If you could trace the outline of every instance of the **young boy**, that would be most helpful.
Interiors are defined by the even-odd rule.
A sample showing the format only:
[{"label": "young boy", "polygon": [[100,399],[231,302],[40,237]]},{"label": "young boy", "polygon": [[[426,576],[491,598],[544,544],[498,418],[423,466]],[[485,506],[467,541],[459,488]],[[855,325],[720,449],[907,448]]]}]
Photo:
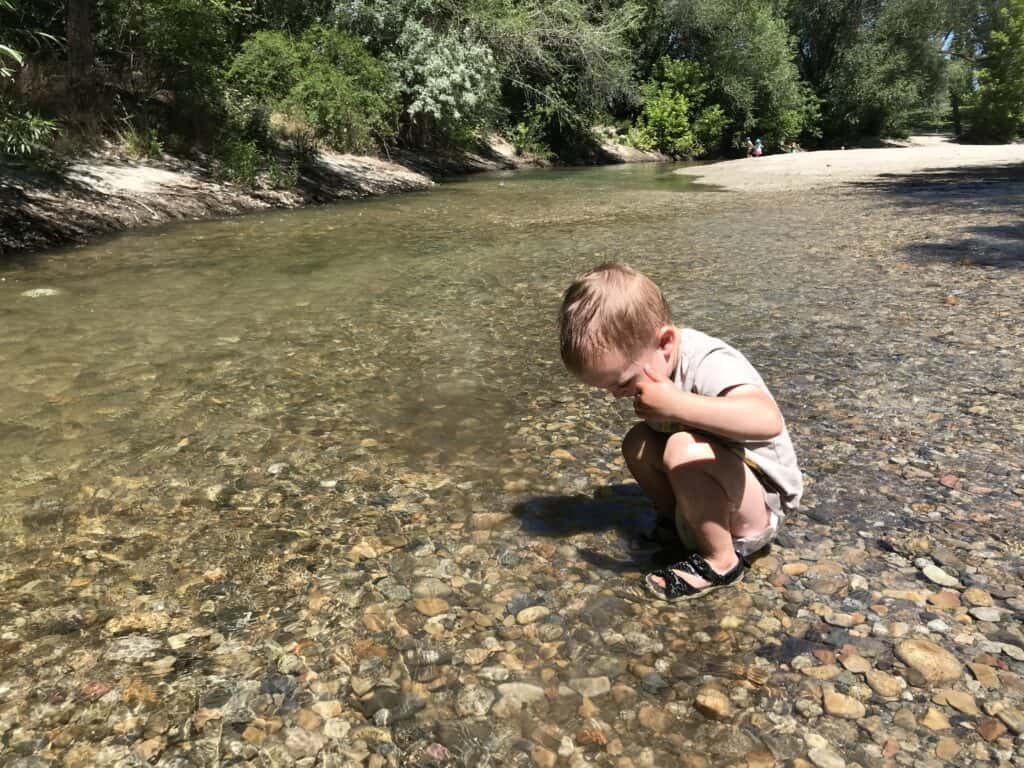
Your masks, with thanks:
[{"label": "young boy", "polygon": [[719,340],[692,329],[675,327],[664,294],[649,278],[623,263],[602,264],[575,281],[566,291],[560,313],[561,356],[568,369],[584,383],[610,391],[616,397],[633,397],[636,414],[643,420],[628,431],[622,449],[628,468],[659,511],[659,527],[671,526],[694,552],[682,561],[644,576],[647,588],[659,597],[668,600],[693,598],[741,580],[748,557],[770,544],[785,513],[797,508],[802,492],[802,478],[782,415],[759,374],[741,353]]}]

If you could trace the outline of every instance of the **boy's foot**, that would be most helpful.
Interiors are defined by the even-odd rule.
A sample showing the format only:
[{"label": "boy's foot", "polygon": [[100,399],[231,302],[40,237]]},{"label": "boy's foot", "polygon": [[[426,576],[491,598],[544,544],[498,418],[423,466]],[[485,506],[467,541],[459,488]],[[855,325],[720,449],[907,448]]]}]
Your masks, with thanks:
[{"label": "boy's foot", "polygon": [[706,559],[698,553],[693,553],[687,558],[664,569],[648,573],[645,577],[645,583],[649,591],[659,598],[669,601],[691,599],[705,595],[722,587],[739,582],[742,578],[746,566],[744,560],[737,556],[736,563],[724,572],[716,571]]}]

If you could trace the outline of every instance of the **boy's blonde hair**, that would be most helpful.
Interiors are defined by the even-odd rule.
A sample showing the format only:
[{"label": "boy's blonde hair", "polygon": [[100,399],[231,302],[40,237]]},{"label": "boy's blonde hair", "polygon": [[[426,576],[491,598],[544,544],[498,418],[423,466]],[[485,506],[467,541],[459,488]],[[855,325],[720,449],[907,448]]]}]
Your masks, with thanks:
[{"label": "boy's blonde hair", "polygon": [[670,309],[662,292],[650,278],[623,263],[610,262],[598,266],[575,280],[565,292],[559,317],[560,343],[561,356],[567,368],[576,375],[582,374],[603,352],[614,350],[628,356],[636,355],[655,342],[660,327],[672,324]]}]

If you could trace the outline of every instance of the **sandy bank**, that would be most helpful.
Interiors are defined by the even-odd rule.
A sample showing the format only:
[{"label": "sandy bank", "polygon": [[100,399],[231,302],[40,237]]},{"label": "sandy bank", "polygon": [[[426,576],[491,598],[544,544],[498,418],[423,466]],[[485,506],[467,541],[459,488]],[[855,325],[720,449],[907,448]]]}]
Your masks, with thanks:
[{"label": "sandy bank", "polygon": [[1006,165],[1024,162],[1024,144],[996,145],[963,145],[922,136],[905,146],[881,148],[821,151],[774,155],[758,158],[746,158],[681,169],[677,173],[700,177],[699,182],[738,191],[796,191],[868,180],[889,174],[908,174],[932,170]]}]

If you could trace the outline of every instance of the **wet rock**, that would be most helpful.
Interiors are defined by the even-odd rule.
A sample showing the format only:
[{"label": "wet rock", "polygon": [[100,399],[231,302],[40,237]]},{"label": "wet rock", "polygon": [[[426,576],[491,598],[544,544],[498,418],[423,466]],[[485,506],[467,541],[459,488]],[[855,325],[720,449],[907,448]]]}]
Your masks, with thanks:
[{"label": "wet rock", "polygon": [[959,661],[947,650],[928,640],[921,638],[916,638],[903,641],[897,645],[895,651],[898,658],[919,674],[925,683],[930,685],[959,679],[962,674],[962,668]]},{"label": "wet rock", "polygon": [[518,682],[498,684],[497,688],[500,698],[493,706],[493,713],[499,717],[505,717],[518,716],[521,708],[545,699],[544,689],[534,684]]},{"label": "wet rock", "polygon": [[853,698],[838,692],[833,689],[827,689],[824,693],[823,701],[825,712],[831,716],[853,719],[861,719],[867,714],[864,704]]},{"label": "wet rock", "polygon": [[965,714],[976,716],[981,714],[973,696],[964,691],[949,689],[944,689],[935,693],[932,698],[932,701],[937,704],[949,706]]},{"label": "wet rock", "polygon": [[1004,723],[997,719],[989,717],[981,720],[977,725],[977,732],[987,741],[994,741],[1003,735],[1007,729]]},{"label": "wet rock", "polygon": [[923,575],[930,581],[941,586],[954,588],[960,585],[959,580],[934,564],[930,564],[922,568]]},{"label": "wet rock", "polygon": [[313,757],[319,753],[323,746],[325,740],[318,734],[309,732],[301,728],[288,728],[285,732],[284,746],[293,758],[299,759],[307,757]]},{"label": "wet rock", "polygon": [[569,687],[581,695],[590,699],[596,698],[608,693],[611,689],[611,684],[609,679],[603,675],[596,677],[588,677],[574,678],[569,681]]},{"label": "wet rock", "polygon": [[420,613],[428,617],[434,617],[445,613],[449,610],[449,606],[448,602],[440,598],[419,598],[414,601],[414,607]]},{"label": "wet rock", "polygon": [[469,685],[462,689],[456,697],[456,710],[461,717],[482,717],[490,711],[495,699],[495,693],[490,689],[481,686]]},{"label": "wet rock", "polygon": [[646,729],[658,733],[662,733],[668,731],[672,724],[672,719],[662,708],[653,706],[648,704],[643,704],[639,709],[637,713],[637,719],[641,726]]},{"label": "wet rock", "polygon": [[427,578],[421,580],[415,584],[412,590],[413,597],[421,598],[442,598],[446,597],[452,593],[450,585],[436,578]]},{"label": "wet rock", "polygon": [[942,712],[934,708],[929,708],[926,714],[921,720],[921,725],[930,730],[935,731],[948,730],[951,726],[949,720]]},{"label": "wet rock", "polygon": [[993,600],[991,595],[987,592],[977,587],[970,587],[963,592],[963,600],[972,606],[985,607],[993,606]]},{"label": "wet rock", "polygon": [[728,719],[732,713],[732,705],[727,696],[720,690],[711,686],[706,686],[697,693],[694,706],[703,714],[708,717],[720,719]]},{"label": "wet rock", "polygon": [[104,653],[106,659],[130,663],[137,663],[154,657],[163,644],[159,639],[143,635],[127,635],[116,638],[109,643]]},{"label": "wet rock", "polygon": [[819,747],[810,749],[808,756],[812,764],[818,768],[845,768],[847,762],[831,749],[823,747]]},{"label": "wet rock", "polygon": [[970,608],[969,612],[971,616],[979,621],[994,623],[1001,621],[1004,613],[1001,609],[993,607],[980,606]]},{"label": "wet rock", "polygon": [[544,606],[533,606],[522,609],[516,613],[516,621],[521,625],[525,625],[532,624],[546,617],[551,613],[550,609]]},{"label": "wet rock", "polygon": [[865,673],[865,678],[868,685],[875,693],[884,698],[889,699],[897,699],[907,687],[907,683],[903,678],[878,670],[871,669]]}]

